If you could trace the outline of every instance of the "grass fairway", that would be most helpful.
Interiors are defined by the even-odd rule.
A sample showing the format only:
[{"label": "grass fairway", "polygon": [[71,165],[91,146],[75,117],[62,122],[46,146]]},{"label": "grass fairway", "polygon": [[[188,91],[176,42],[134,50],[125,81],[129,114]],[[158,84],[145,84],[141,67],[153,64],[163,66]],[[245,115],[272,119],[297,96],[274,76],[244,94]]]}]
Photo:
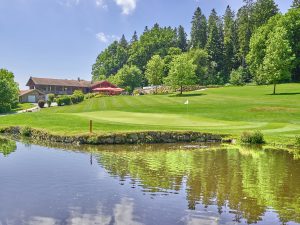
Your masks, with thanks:
[{"label": "grass fairway", "polygon": [[[97,98],[87,100],[80,104],[71,106],[49,108],[37,113],[30,113],[0,117],[0,127],[19,125],[48,130],[53,133],[64,134],[81,134],[88,133],[89,128],[88,125],[91,118],[94,122],[94,132],[115,132],[155,130],[186,130],[210,132],[228,134],[235,136],[244,131],[251,130],[261,130],[266,136],[268,140],[274,140],[278,139],[286,141],[300,134],[300,84],[284,84],[278,86],[278,95],[271,95],[273,86],[226,87],[186,93],[184,96],[165,95],[131,96],[121,96]],[[188,98],[189,102],[188,108],[184,103]]]}]

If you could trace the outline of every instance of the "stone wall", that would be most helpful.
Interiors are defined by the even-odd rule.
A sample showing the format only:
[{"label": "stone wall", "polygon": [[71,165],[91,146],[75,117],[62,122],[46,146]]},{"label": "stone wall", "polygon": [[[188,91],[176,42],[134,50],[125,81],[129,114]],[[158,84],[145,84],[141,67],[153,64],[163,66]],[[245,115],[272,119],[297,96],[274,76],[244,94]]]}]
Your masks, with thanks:
[{"label": "stone wall", "polygon": [[203,142],[218,143],[222,142],[222,136],[208,133],[190,132],[176,132],[172,131],[168,132],[158,131],[136,132],[126,133],[102,134],[97,134],[74,136],[70,136],[68,135],[64,136],[52,134],[44,131],[30,128],[13,127],[9,127],[0,129],[0,133],[9,135],[13,135],[18,137],[25,136],[32,138],[36,140],[54,142],[80,144],[105,145],[106,144],[128,144],[151,143],[174,143],[187,142],[185,143],[194,142]]}]

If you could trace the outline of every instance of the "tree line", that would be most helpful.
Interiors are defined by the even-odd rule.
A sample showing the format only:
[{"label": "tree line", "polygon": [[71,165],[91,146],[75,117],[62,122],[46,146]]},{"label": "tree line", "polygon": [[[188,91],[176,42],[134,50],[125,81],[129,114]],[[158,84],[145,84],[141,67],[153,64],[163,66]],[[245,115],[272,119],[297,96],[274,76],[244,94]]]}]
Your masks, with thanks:
[{"label": "tree line", "polygon": [[284,81],[300,81],[300,33],[300,27],[299,23],[300,17],[300,0],[294,0],[290,10],[285,15],[281,14],[274,0],[244,0],[244,5],[235,13],[228,5],[223,16],[218,15],[214,8],[208,18],[202,13],[200,6],[196,9],[192,18],[192,26],[189,39],[183,25],[177,28],[167,27],[162,27],[157,23],[151,28],[146,26],[144,31],[139,38],[135,31],[130,41],[126,41],[124,34],[119,41],[115,41],[99,54],[92,68],[92,80],[100,80],[107,79],[131,91],[136,87],[165,84],[181,87],[188,84],[211,85],[222,85],[227,83],[242,84],[249,82],[255,82],[259,84],[276,84]]}]

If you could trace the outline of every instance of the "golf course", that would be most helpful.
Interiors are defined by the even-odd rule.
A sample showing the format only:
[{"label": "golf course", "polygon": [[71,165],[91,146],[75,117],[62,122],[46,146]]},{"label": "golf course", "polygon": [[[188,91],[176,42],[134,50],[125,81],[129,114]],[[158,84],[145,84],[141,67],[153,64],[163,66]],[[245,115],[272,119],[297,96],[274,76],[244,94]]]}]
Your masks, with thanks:
[{"label": "golf course", "polygon": [[283,84],[278,86],[278,95],[272,95],[272,86],[254,86],[210,88],[191,92],[187,92],[182,95],[173,94],[161,95],[126,96],[98,97],[86,100],[80,104],[68,106],[46,108],[36,113],[29,113],[8,115],[0,118],[0,127],[23,126],[44,130],[50,133],[62,135],[66,134],[70,135],[88,134],[89,130],[89,121],[93,120],[93,132],[97,134],[140,131],[192,131],[209,132],[217,134],[226,134],[233,137],[238,137],[243,131],[261,131],[265,136],[267,141],[285,142],[294,140],[296,136],[300,134],[300,84]]}]

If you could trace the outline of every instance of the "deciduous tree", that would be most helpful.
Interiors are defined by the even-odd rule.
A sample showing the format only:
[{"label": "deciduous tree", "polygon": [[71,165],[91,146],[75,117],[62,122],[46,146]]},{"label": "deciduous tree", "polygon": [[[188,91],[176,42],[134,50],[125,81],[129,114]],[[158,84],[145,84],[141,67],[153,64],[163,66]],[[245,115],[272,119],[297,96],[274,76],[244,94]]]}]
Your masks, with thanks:
[{"label": "deciduous tree", "polygon": [[5,69],[0,69],[0,113],[3,113],[8,112],[13,108],[17,106],[18,102],[19,90],[18,85],[14,80],[14,74]]},{"label": "deciduous tree", "polygon": [[188,85],[192,85],[196,83],[197,78],[195,72],[196,67],[193,63],[193,62],[186,53],[173,58],[175,59],[172,61],[171,66],[168,77],[165,78],[165,83],[168,85],[175,87],[180,87],[180,94],[182,94],[183,90],[183,86]]},{"label": "deciduous tree", "polygon": [[274,32],[271,33],[267,42],[267,46],[266,53],[263,64],[262,68],[261,75],[264,76],[267,82],[274,85],[273,94],[276,94],[276,84],[283,81],[289,81],[291,78],[291,73],[293,66],[292,61],[293,63],[294,57],[287,35],[287,32],[285,28],[281,27],[277,27]]},{"label": "deciduous tree", "polygon": [[164,71],[164,62],[160,56],[155,54],[147,64],[145,74],[146,79],[149,81],[149,84],[154,85],[160,85],[163,83]]},{"label": "deciduous tree", "polygon": [[117,85],[124,88],[131,93],[133,92],[134,88],[138,87],[142,85],[142,72],[135,66],[131,66],[125,65],[124,67],[119,70],[117,74],[111,77],[110,80]]}]

